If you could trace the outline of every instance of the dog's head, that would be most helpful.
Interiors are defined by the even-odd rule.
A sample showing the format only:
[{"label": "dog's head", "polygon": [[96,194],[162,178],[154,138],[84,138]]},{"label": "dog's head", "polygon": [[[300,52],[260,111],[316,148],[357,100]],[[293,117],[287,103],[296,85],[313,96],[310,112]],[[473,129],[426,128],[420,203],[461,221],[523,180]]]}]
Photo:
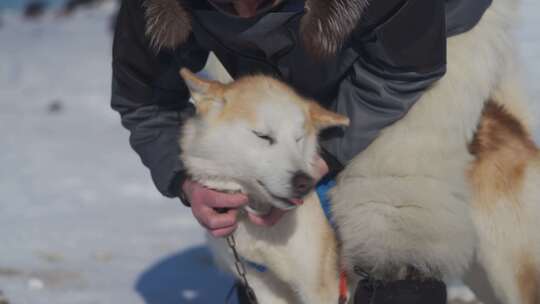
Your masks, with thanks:
[{"label": "dog's head", "polygon": [[303,197],[313,188],[315,172],[315,163],[317,152],[317,134],[324,128],[348,125],[348,118],[326,110],[313,101],[303,98],[285,84],[273,78],[262,76],[248,76],[227,84],[202,79],[183,68],[180,73],[190,91],[196,110],[196,115],[186,123],[181,137],[182,157],[189,173],[199,179],[220,179],[237,182],[247,193],[251,202],[270,204],[277,208],[286,209],[294,207],[294,199]]}]

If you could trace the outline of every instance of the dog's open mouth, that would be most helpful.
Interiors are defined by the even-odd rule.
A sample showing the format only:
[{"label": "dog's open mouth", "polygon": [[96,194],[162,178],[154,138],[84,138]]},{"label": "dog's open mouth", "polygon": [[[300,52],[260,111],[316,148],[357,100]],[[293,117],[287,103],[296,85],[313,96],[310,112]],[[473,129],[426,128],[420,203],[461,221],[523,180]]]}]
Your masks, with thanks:
[{"label": "dog's open mouth", "polygon": [[270,194],[273,198],[288,206],[285,208],[280,208],[287,210],[295,208],[303,203],[304,202],[300,199],[287,199]]},{"label": "dog's open mouth", "polygon": [[[295,208],[303,203],[303,200],[298,198],[285,198],[280,196],[274,195],[270,190],[269,192],[268,188],[262,181],[258,180],[256,181],[259,185],[267,195],[273,199],[274,201],[273,205],[277,208],[285,210],[290,210]],[[277,206],[276,203],[280,203]]]}]

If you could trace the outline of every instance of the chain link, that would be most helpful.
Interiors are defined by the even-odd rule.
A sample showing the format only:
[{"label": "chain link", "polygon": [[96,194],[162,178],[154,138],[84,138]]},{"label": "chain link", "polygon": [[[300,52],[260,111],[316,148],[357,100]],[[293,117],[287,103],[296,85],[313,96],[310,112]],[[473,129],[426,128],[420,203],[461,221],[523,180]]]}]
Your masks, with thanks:
[{"label": "chain link", "polygon": [[242,281],[244,287],[246,291],[247,297],[250,304],[258,304],[258,301],[254,291],[249,284],[247,279],[245,266],[238,253],[236,247],[236,240],[232,234],[227,237],[227,242],[233,253],[235,261],[235,266],[236,270]]}]

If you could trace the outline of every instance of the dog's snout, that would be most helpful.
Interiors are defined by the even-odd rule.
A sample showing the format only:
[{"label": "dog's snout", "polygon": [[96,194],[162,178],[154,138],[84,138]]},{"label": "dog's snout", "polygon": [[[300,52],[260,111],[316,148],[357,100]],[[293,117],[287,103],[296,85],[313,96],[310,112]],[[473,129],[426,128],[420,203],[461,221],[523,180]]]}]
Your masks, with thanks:
[{"label": "dog's snout", "polygon": [[309,193],[309,191],[313,188],[314,182],[313,178],[311,177],[307,174],[301,171],[299,171],[294,174],[292,179],[292,183],[294,194],[297,197],[302,197]]}]

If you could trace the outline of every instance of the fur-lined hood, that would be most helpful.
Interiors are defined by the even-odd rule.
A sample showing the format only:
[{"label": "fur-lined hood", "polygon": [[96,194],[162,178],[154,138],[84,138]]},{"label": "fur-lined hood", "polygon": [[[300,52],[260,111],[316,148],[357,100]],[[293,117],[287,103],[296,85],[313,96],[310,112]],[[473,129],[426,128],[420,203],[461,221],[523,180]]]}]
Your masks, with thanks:
[{"label": "fur-lined hood", "polygon": [[[365,0],[305,0],[306,14],[301,19],[301,35],[305,45],[315,56],[328,56],[336,53],[354,29],[366,7],[369,1]],[[145,0],[146,18],[146,33],[150,40],[153,47],[157,49],[168,48],[173,49],[185,42],[191,33],[191,15],[188,8],[182,4],[180,0]]]}]

